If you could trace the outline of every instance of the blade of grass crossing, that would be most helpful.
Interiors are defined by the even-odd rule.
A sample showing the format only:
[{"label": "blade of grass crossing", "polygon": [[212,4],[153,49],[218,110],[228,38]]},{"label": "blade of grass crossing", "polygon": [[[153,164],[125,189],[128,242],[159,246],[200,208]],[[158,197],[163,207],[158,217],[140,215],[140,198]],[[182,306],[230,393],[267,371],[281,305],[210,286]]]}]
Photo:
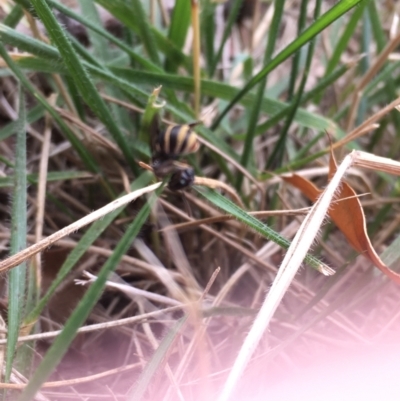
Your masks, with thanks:
[{"label": "blade of grass crossing", "polygon": [[[305,103],[316,96],[320,93],[323,93],[326,88],[331,85],[335,82],[348,71],[348,65],[343,65],[336,69],[333,73],[326,77],[321,79],[315,87],[311,90],[303,95],[300,101],[300,105]],[[273,115],[264,123],[257,126],[256,131],[256,136],[263,134],[266,131],[271,128],[278,124],[283,118],[288,115],[293,106],[296,99],[290,103],[290,104],[286,106],[277,113]],[[300,110],[297,107],[294,119],[295,121],[299,119],[297,116]],[[330,128],[329,127],[327,125],[326,129]],[[330,129],[330,133],[332,130]]]},{"label": "blade of grass crossing", "polygon": [[340,59],[343,54],[348,47],[349,40],[354,37],[354,33],[362,16],[366,5],[369,2],[365,2],[356,7],[345,27],[342,34],[337,43],[335,43],[332,55],[326,66],[325,76],[331,73],[336,67],[340,61]]},{"label": "blade of grass crossing", "polygon": [[[36,321],[42,311],[58,287],[65,279],[72,269],[93,243],[112,222],[124,209],[124,206],[110,213],[100,220],[96,221],[87,231],[82,237],[77,244],[69,254],[60,269],[56,277],[49,288],[46,293],[38,303],[34,309],[25,319],[24,324],[29,325]],[[148,184],[152,178],[152,174],[145,172],[132,184],[131,189],[133,191],[142,188]]]},{"label": "blade of grass crossing", "polygon": [[196,121],[199,117],[200,110],[201,92],[201,74],[200,61],[201,57],[200,40],[200,6],[198,0],[191,0],[191,18],[193,35],[192,46],[193,71],[194,91],[193,95],[194,99],[194,109]]},{"label": "blade of grass crossing", "polygon": [[124,155],[132,170],[137,173],[139,171],[125,137],[119,129],[112,116],[109,110],[100,96],[97,89],[89,77],[79,58],[61,26],[58,22],[45,0],[32,0],[32,4],[47,30],[48,34],[58,49],[63,59],[83,98],[87,104],[104,124],[117,143]]},{"label": "blade of grass crossing", "polygon": [[[267,74],[260,81],[255,101],[250,114],[248,127],[243,152],[241,159],[241,163],[244,167],[248,167],[249,160],[252,153],[254,139],[262,101],[264,95],[267,79]],[[269,32],[267,45],[265,50],[264,59],[264,65],[270,62],[275,46],[283,13],[285,1],[279,0],[274,1],[274,14]],[[236,184],[236,188],[239,190],[241,186],[243,178],[243,174],[238,174]]]},{"label": "blade of grass crossing", "polygon": [[[138,26],[136,22],[136,18],[131,18],[135,10],[132,11],[132,7],[130,3],[124,0],[115,0],[111,1],[107,0],[97,0],[95,1],[107,10],[112,14],[121,22],[129,28],[133,30],[137,35],[141,36]],[[184,66],[188,72],[191,72],[191,59],[187,56],[179,49],[162,33],[150,25],[149,27],[159,50],[164,53],[167,57],[175,63]]]},{"label": "blade of grass crossing", "polygon": [[270,72],[292,55],[315,36],[328,26],[347,12],[359,3],[366,0],[342,0],[336,4],[309,27],[297,38],[286,47],[275,57],[257,74],[248,82],[245,86],[229,103],[214,122],[212,128],[213,130],[217,128],[220,123],[225,116],[240,99],[246,94]]},{"label": "blade of grass crossing", "polygon": [[[20,85],[19,90],[19,114],[17,130],[17,134],[15,158],[15,175],[12,207],[11,226],[11,235],[10,248],[11,254],[15,254],[26,247],[27,223],[27,188],[26,165],[26,133],[25,129],[26,123],[25,99],[22,87]],[[20,328],[21,321],[24,313],[25,299],[26,263],[23,263],[9,272],[9,278],[8,289],[9,293],[8,302],[8,327],[7,340],[6,369],[5,380],[9,380],[13,364],[15,351]]]},{"label": "blade of grass crossing", "polygon": [[[174,8],[172,14],[171,21],[168,32],[168,37],[171,42],[175,44],[178,49],[182,49],[185,41],[190,23],[190,1],[186,0],[176,0]],[[165,63],[165,70],[168,72],[176,72],[179,66],[175,61],[168,56]]]},{"label": "blade of grass crossing", "polygon": [[17,4],[12,9],[7,15],[2,22],[6,25],[10,27],[16,27],[23,16],[24,15],[23,11],[23,7]]},{"label": "blade of grass crossing", "polygon": [[[212,77],[214,74],[217,66],[221,58],[224,47],[226,42],[228,38],[231,33],[232,29],[244,0],[234,0],[230,7],[230,9],[227,21],[225,22],[225,26],[223,34],[222,39],[217,52],[215,56],[212,61],[209,72],[209,76]],[[284,3],[284,1],[281,2]]]},{"label": "blade of grass crossing", "polygon": [[[363,11],[363,17],[362,32],[360,40],[360,54],[366,55],[360,60],[360,64],[359,66],[362,77],[369,69],[372,62],[370,54],[370,49],[372,37],[371,30],[371,22],[368,13],[365,8]],[[360,125],[366,118],[366,115],[368,107],[366,98],[362,96],[360,100],[356,118],[356,126]]]},{"label": "blade of grass crossing", "polygon": [[[290,102],[295,94],[295,90],[296,82],[298,78],[298,74],[300,67],[301,49],[299,49],[294,55],[292,59],[292,63],[289,84],[288,88],[287,101]],[[308,0],[302,0],[300,4],[300,10],[298,20],[297,32],[297,36],[300,36],[305,27],[307,14],[307,6],[309,2]]]},{"label": "blade of grass crossing", "polygon": [[100,297],[109,275],[115,268],[120,261],[123,255],[127,252],[136,236],[147,219],[152,206],[161,190],[161,187],[157,192],[151,196],[147,203],[141,209],[135,219],[128,227],[115,249],[112,255],[106,262],[101,269],[96,279],[91,285],[66,323],[63,330],[54,342],[40,364],[29,383],[18,399],[18,401],[30,401],[34,396],[44,382],[61,360],[74,338],[77,331],[87,318]]},{"label": "blade of grass crossing", "polygon": [[[101,35],[88,29],[89,37],[94,49],[94,56],[98,58],[100,62],[98,66],[101,67],[112,59],[113,56],[110,52],[107,40]],[[102,23],[94,3],[92,0],[79,0],[80,8],[83,16],[99,27],[101,27],[101,23]],[[124,127],[126,132],[131,132],[133,128],[127,112],[126,110],[112,103],[109,107],[112,109],[112,115],[114,116],[119,127]],[[117,88],[106,86],[104,90],[108,95],[118,99],[121,97],[121,93]]]},{"label": "blade of grass crossing", "polygon": [[17,47],[21,50],[55,62],[60,62],[61,58],[59,52],[52,46],[27,35],[22,34],[22,33],[3,24],[0,24],[0,33],[2,41],[13,47]]},{"label": "blade of grass crossing", "polygon": [[152,71],[162,71],[162,69],[157,66],[147,59],[141,56],[135,52],[128,46],[123,42],[114,36],[109,33],[101,27],[84,18],[69,8],[58,2],[53,0],[47,0],[47,3],[52,7],[56,9],[65,15],[79,22],[92,31],[107,39],[129,55],[132,59],[143,67],[147,70]]},{"label": "blade of grass crossing", "polygon": [[[0,23],[0,32],[2,43],[11,45],[25,51],[47,59],[51,62],[50,66],[55,66],[49,71],[56,73],[68,73],[62,64],[61,56],[57,49],[51,46],[34,39],[21,34],[14,30],[6,27]],[[92,64],[88,61],[82,61],[83,66],[89,70],[96,78],[102,79],[110,76],[110,72],[101,65],[97,61]],[[11,60],[10,68],[22,81],[23,79],[22,74],[17,68],[18,65],[22,65],[26,68],[35,70],[35,65],[31,63],[42,60],[29,58],[25,63],[23,58],[16,63]],[[129,90],[134,98],[135,104],[142,106],[147,99],[147,94],[142,90],[130,83]],[[28,80],[23,81],[23,82],[28,89],[32,92],[34,96],[41,100],[41,96],[35,90]],[[93,57],[81,45],[80,50],[85,55],[84,58],[88,60],[93,60]],[[113,75],[113,79],[108,78],[107,82],[115,84],[112,79],[118,80],[117,76]],[[139,75],[138,80],[133,76],[132,81],[140,81],[141,77]],[[126,82],[118,86],[122,87],[126,86]],[[63,68],[61,70],[59,66]],[[100,74],[98,71],[102,71]]]},{"label": "blade of grass crossing", "polygon": [[[291,243],[264,223],[247,213],[232,202],[217,192],[208,188],[194,186],[193,188],[210,202],[227,213],[233,216],[243,223],[250,227],[264,237],[274,242],[283,248],[287,250]],[[308,254],[305,259],[305,262],[317,270],[321,272],[321,266],[326,267],[323,263],[313,256]]]},{"label": "blade of grass crossing", "polygon": [[[193,82],[191,78],[187,77],[168,74],[163,75],[134,70],[113,67],[109,69],[113,72],[113,77],[108,76],[103,73],[103,79],[111,79],[119,86],[130,85],[132,88],[132,83],[135,79],[154,85],[163,85],[163,88],[168,87],[173,88],[191,93],[193,89]],[[337,125],[331,120],[307,111],[303,109],[299,109],[296,115],[296,122],[307,127],[322,130],[327,129],[334,130],[336,134],[339,129]],[[232,86],[216,81],[202,79],[202,95],[215,97],[226,100],[230,99],[239,93],[239,90]],[[287,107],[286,103],[263,96],[262,107],[263,112],[270,114],[274,114]],[[253,105],[255,100],[255,93],[248,93],[240,101],[245,107],[249,107]],[[90,71],[95,75],[100,77],[98,70],[93,67]],[[216,144],[215,140],[209,138],[210,142]],[[193,118],[193,116],[188,116],[185,118]],[[231,149],[228,153],[232,153]]]},{"label": "blade of grass crossing", "polygon": [[153,355],[151,359],[147,364],[140,375],[134,387],[134,388],[128,396],[127,401],[141,401],[151,381],[155,375],[163,365],[163,362],[168,354],[182,328],[188,319],[188,315],[183,316],[185,317],[180,318],[168,332]]},{"label": "blade of grass crossing", "polygon": [[[308,78],[314,53],[316,37],[309,41],[305,66],[301,82],[286,118],[285,124],[277,142],[271,155],[267,162],[266,169],[281,166],[286,146],[286,142],[289,129],[293,121],[299,107],[303,95],[306,82]],[[297,75],[299,66],[300,50],[295,56],[292,70],[293,75]],[[308,2],[307,0],[303,0],[302,5],[301,9],[304,15],[299,18],[305,23],[307,8],[307,4],[303,4]],[[321,0],[317,0],[315,5],[314,16],[315,20],[319,16],[321,5]],[[293,81],[293,87],[289,88],[290,100],[292,99],[292,95],[294,91],[295,78]],[[299,31],[304,27],[299,24]]]},{"label": "blade of grass crossing", "polygon": [[387,37],[382,25],[382,23],[380,19],[380,15],[378,9],[377,11],[376,2],[370,1],[365,3],[368,7],[368,11],[370,16],[372,28],[377,47],[377,53],[379,53],[383,50],[387,43]]},{"label": "blade of grass crossing", "polygon": [[[43,106],[39,104],[31,109],[27,114],[26,121],[27,124],[30,124],[40,119],[44,115],[44,111]],[[13,133],[17,131],[17,127],[19,123],[19,121],[18,120],[9,123],[0,130],[0,141],[5,139],[12,135]]]},{"label": "blade of grass crossing", "polygon": [[35,88],[27,78],[21,71],[16,63],[11,58],[8,54],[1,40],[0,43],[0,55],[4,60],[10,69],[19,80],[24,87],[38,100],[51,115],[60,127],[79,155],[85,165],[90,171],[99,172],[99,168],[96,162],[91,155],[78,139],[72,130],[70,130],[68,126],[59,115],[40,93]]},{"label": "blade of grass crossing", "polygon": [[150,25],[149,19],[145,13],[142,5],[141,0],[131,0],[131,14],[134,18],[134,21],[138,28],[138,33],[147,52],[149,57],[155,65],[160,65],[160,61],[154,37]]},{"label": "blade of grass crossing", "polygon": [[211,77],[211,66],[213,62],[214,58],[215,28],[215,13],[216,5],[209,0],[205,0],[200,4],[202,4],[201,17],[201,36],[203,51],[209,76]]}]

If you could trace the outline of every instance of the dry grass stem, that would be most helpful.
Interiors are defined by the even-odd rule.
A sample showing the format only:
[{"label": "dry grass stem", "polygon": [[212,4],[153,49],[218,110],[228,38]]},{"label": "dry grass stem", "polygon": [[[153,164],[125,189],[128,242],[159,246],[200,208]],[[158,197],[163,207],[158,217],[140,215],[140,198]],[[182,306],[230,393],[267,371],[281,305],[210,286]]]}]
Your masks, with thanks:
[{"label": "dry grass stem", "polygon": [[[110,329],[135,323],[139,323],[145,320],[155,317],[162,316],[171,312],[175,312],[183,309],[192,307],[192,304],[183,304],[179,305],[157,310],[152,312],[144,313],[140,315],[122,319],[84,326],[79,329],[77,333],[84,333],[97,331],[101,330]],[[37,334],[33,334],[25,336],[20,336],[17,341],[20,343],[32,341],[50,339],[58,336],[63,330],[56,330],[54,331],[41,333]],[[0,339],[0,345],[3,345],[7,343],[7,339]]]},{"label": "dry grass stem", "polygon": [[[85,383],[93,381],[98,380],[105,377],[114,375],[137,368],[140,364],[138,363],[123,366],[103,372],[92,375],[87,376],[74,379],[46,382],[42,384],[42,388],[52,388],[68,386]],[[0,389],[24,389],[28,384],[0,383]]]},{"label": "dry grass stem", "polygon": [[386,63],[390,53],[397,48],[400,42],[400,31],[395,37],[391,39],[375,61],[374,63],[364,75],[354,90],[353,100],[350,102],[351,106],[346,131],[350,131],[354,124],[356,114],[362,94],[362,92],[366,86],[382,67]]},{"label": "dry grass stem", "polygon": [[[179,232],[193,228],[195,228],[202,224],[207,224],[207,225],[220,222],[233,220],[238,225],[241,223],[236,222],[234,217],[229,215],[222,215],[218,216],[201,219],[191,222],[176,224],[159,229],[162,231],[175,230]],[[303,209],[289,210],[281,210],[265,211],[249,212],[247,213],[259,219],[266,218],[273,216],[292,216],[303,215],[307,214],[310,210],[310,208],[301,208]]]},{"label": "dry grass stem", "polygon": [[125,205],[130,202],[145,194],[156,190],[162,183],[157,183],[138,190],[117,199],[87,216],[84,217],[33,245],[7,259],[0,262],[0,272],[6,271],[18,265],[27,259],[42,251],[55,243],[62,238],[70,234],[95,221],[118,208]]},{"label": "dry grass stem", "polygon": [[335,193],[343,177],[356,158],[354,151],[343,160],[336,173],[319,199],[314,205],[300,227],[287,252],[280,268],[269,292],[242,346],[238,356],[235,361],[231,371],[220,395],[217,401],[228,401],[233,391],[240,379],[271,319],[293,279],[317,235],[323,221],[326,217],[329,208]]}]

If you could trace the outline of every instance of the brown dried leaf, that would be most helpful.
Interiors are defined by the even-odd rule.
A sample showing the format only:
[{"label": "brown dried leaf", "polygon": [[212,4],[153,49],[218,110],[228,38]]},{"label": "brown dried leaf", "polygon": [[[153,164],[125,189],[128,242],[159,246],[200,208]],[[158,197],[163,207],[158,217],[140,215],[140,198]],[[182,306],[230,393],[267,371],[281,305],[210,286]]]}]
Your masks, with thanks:
[{"label": "brown dried leaf", "polygon": [[[328,213],[330,217],[344,235],[354,249],[366,257],[385,274],[396,283],[400,284],[400,274],[389,269],[380,258],[373,247],[367,233],[365,216],[360,202],[355,191],[344,181],[335,195],[335,202],[331,206]],[[282,176],[283,179],[297,188],[309,199],[314,203],[323,191],[317,187],[309,180],[295,174],[289,176]],[[337,169],[337,164],[332,151],[330,160],[328,178],[330,182]]]}]

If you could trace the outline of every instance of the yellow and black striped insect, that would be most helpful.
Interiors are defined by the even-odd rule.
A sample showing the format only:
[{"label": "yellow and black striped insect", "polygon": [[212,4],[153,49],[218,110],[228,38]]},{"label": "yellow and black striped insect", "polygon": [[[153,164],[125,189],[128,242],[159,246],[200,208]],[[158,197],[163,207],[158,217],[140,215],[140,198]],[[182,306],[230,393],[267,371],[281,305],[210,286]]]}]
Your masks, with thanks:
[{"label": "yellow and black striped insect", "polygon": [[183,189],[192,185],[195,177],[194,170],[191,166],[186,163],[179,162],[178,158],[184,155],[196,152],[200,145],[196,134],[192,129],[198,122],[190,124],[178,125],[169,125],[166,130],[159,130],[158,121],[156,121],[151,133],[152,165],[153,170],[156,176],[162,178],[170,174],[171,177],[168,183],[168,188],[172,190],[178,190]]},{"label": "yellow and black striped insect", "polygon": [[176,159],[180,156],[196,152],[199,148],[200,145],[198,141],[197,135],[191,128],[200,123],[196,122],[191,124],[177,125],[169,125],[166,130],[160,130],[153,136],[152,141],[153,141],[152,146],[154,153],[157,157],[161,157],[167,159]]}]

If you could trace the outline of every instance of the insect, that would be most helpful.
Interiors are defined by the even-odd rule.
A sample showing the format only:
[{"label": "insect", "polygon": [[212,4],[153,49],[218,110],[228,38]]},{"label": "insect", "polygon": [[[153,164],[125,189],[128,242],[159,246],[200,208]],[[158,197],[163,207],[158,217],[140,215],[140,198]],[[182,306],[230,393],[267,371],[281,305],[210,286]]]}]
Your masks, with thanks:
[{"label": "insect", "polygon": [[155,175],[161,178],[171,174],[171,177],[168,183],[168,188],[175,191],[183,189],[192,185],[194,181],[194,169],[186,163],[179,162],[178,158],[184,155],[196,152],[200,145],[196,134],[191,128],[199,123],[198,122],[190,124],[178,125],[169,125],[166,130],[159,130],[158,121],[155,121],[155,125],[152,129],[151,136],[152,162],[152,167]]},{"label": "insect", "polygon": [[152,148],[157,156],[167,159],[177,159],[179,156],[196,152],[199,148],[200,145],[196,134],[191,128],[199,123],[197,122],[191,124],[177,125],[171,125],[164,131],[159,130],[152,138],[153,143]]}]

